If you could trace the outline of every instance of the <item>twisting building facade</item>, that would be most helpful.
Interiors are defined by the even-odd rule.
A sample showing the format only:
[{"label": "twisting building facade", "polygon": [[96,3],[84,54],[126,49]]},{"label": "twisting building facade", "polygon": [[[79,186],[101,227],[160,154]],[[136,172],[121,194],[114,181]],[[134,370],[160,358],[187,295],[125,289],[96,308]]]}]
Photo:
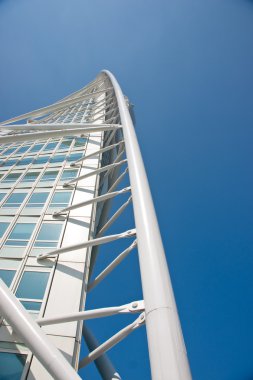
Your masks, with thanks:
[{"label": "twisting building facade", "polygon": [[[121,379],[104,353],[139,327],[146,324],[152,375],[153,379],[191,380],[187,358],[159,230],[147,180],[131,117],[131,108],[127,98],[123,94],[114,76],[109,71],[102,71],[95,80],[82,89],[52,105],[14,118],[1,123],[0,148],[1,159],[0,164],[0,312],[1,316],[0,337],[0,380],[66,379],[79,379],[77,370],[95,360],[103,379]],[[86,311],[85,302],[90,290],[102,282],[133,249],[138,250],[144,300],[129,300],[129,304]],[[83,321],[93,318],[108,317],[122,313],[136,313],[132,323],[98,346]],[[117,240],[122,241],[122,252],[91,281],[91,274],[99,247]],[[131,202],[133,206],[135,225],[128,230],[110,234],[110,227],[115,224]],[[110,213],[111,201],[123,195],[127,196],[115,213]],[[80,358],[80,345],[82,334],[90,350],[90,355]],[[129,175],[129,185],[122,188],[121,184]]]}]

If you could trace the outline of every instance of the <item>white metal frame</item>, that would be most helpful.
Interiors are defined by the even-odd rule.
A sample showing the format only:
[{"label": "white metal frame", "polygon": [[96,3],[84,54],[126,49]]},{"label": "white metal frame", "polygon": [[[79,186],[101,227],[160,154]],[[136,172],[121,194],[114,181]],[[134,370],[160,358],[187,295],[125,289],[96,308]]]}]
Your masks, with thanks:
[{"label": "white metal frame", "polygon": [[[190,380],[191,376],[173,292],[158,224],[147,178],[128,104],[116,79],[110,71],[104,70],[97,79],[85,88],[52,105],[5,121],[0,127],[13,133],[0,137],[0,143],[17,142],[63,136],[70,134],[78,136],[103,131],[105,137],[104,144],[101,148],[74,162],[70,166],[75,167],[95,155],[101,155],[113,149],[118,149],[116,159],[112,162],[69,181],[64,186],[66,187],[91,176],[103,176],[101,187],[110,177],[110,186],[106,194],[98,196],[89,201],[82,202],[68,207],[55,213],[55,217],[79,207],[90,204],[104,203],[104,208],[101,215],[96,236],[92,239],[70,246],[65,246],[39,256],[39,260],[86,247],[94,247],[123,238],[137,236],[136,240],[105,268],[89,285],[89,291],[104,279],[138,244],[138,251],[144,302],[138,300],[135,312],[142,312],[138,318],[94,350],[79,362],[81,367],[103,356],[106,351],[120,341],[132,331],[146,323],[151,368],[153,380]],[[89,311],[47,319],[39,319],[36,324],[5,285],[0,280],[0,311],[31,350],[56,380],[80,378],[58,351],[52,345],[38,326],[55,323],[92,318],[120,313],[124,310],[131,311],[131,306],[125,305],[118,307]],[[84,99],[91,99],[93,103],[89,111],[89,123],[64,122],[50,122],[50,113],[57,116],[63,110],[66,116],[76,104],[82,107]],[[126,208],[131,201],[133,203],[134,217],[136,228],[119,234],[105,236],[101,236]],[[107,222],[106,216],[112,197],[127,191],[131,191],[131,196],[115,213]],[[99,367],[106,380],[113,379],[114,372],[106,359],[100,361]],[[117,191],[113,191],[129,171],[130,187]],[[13,125],[12,123],[32,117],[45,117],[38,120],[28,120],[26,124]],[[84,327],[84,333],[90,345],[94,347],[94,340]],[[122,131],[123,137],[119,141],[115,140],[117,131]],[[119,169],[123,164],[127,164],[125,171],[119,175]],[[127,158],[121,159],[125,152]],[[104,94],[104,99],[98,98]],[[92,254],[96,254],[96,247]],[[53,360],[49,359],[52,354]]]}]

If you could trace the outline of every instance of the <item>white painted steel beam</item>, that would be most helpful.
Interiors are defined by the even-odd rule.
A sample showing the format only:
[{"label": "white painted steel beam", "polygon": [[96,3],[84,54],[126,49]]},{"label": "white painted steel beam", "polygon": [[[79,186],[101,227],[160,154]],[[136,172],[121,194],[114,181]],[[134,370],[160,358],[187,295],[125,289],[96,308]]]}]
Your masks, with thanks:
[{"label": "white painted steel beam", "polygon": [[77,244],[64,247],[54,250],[46,254],[40,254],[37,259],[44,259],[48,257],[73,251],[74,250],[78,250],[84,248],[95,246],[108,243],[119,239],[125,238],[129,238],[135,236],[136,232],[135,228],[122,233],[118,234],[111,235],[94,239],[89,240],[82,243]]},{"label": "white painted steel beam", "polygon": [[137,245],[137,240],[135,240],[131,245],[117,256],[103,271],[99,273],[93,281],[88,284],[88,291],[92,290],[95,286],[96,286],[114,270],[129,254]]},{"label": "white painted steel beam", "polygon": [[92,129],[92,132],[97,132],[116,129],[121,127],[121,125],[115,124],[108,124],[104,123],[100,124],[88,123],[80,123],[72,122],[70,123],[43,123],[35,124],[37,123],[29,124],[24,124],[6,125],[2,127],[3,130],[14,131],[45,131],[43,132],[58,130],[71,129],[75,129],[82,128],[85,133],[86,128],[90,134],[90,129]]},{"label": "white painted steel beam", "polygon": [[69,181],[63,184],[65,185],[62,186],[66,187],[71,184],[90,177],[94,175],[96,175],[108,170],[110,170],[127,162],[127,159],[125,159],[119,162],[108,165],[105,166],[90,172],[84,175],[82,175]]},{"label": "white painted steel beam", "polygon": [[125,193],[131,191],[131,187],[126,187],[126,188],[113,192],[109,192],[100,196],[96,197],[93,198],[83,202],[77,203],[79,204],[74,204],[70,206],[60,210],[56,212],[54,212],[53,216],[57,216],[63,213],[86,206],[91,204],[105,201],[105,200],[113,198],[117,196]]},{"label": "white painted steel beam", "polygon": [[[3,144],[12,142],[16,142],[33,141],[39,139],[43,139],[55,137],[60,137],[64,136],[73,135],[79,136],[80,135],[87,134],[98,131],[98,129],[94,126],[95,127],[85,128],[87,129],[81,128],[51,131],[38,132],[34,133],[30,133],[14,134],[1,137],[0,138],[0,144]],[[111,127],[104,127],[104,129],[100,128],[99,131],[100,131],[105,130],[111,130],[118,129],[118,127],[113,126]]]},{"label": "white painted steel beam", "polygon": [[114,346],[125,338],[132,332],[136,329],[142,326],[145,322],[145,315],[143,312],[135,321],[124,328],[103,343],[79,362],[79,369],[82,368],[90,363],[106,352]]},{"label": "white painted steel beam", "polygon": [[114,148],[121,144],[124,144],[124,141],[119,141],[121,142],[116,143],[96,151],[85,156],[70,164],[72,165],[69,166],[73,167],[77,166],[75,165],[82,162],[88,159],[97,155],[97,154],[101,154]]},{"label": "white painted steel beam", "polygon": [[191,375],[182,334],[165,255],[155,211],[149,186],[140,150],[132,120],[124,96],[118,83],[114,76],[110,72],[105,70],[104,72],[110,79],[117,99],[124,138],[129,170],[130,182],[132,190],[133,204],[134,213],[138,242],[138,250],[141,274],[142,285],[146,310],[146,320],[149,352],[152,376],[152,380],[191,380]]},{"label": "white painted steel beam", "polygon": [[13,122],[19,121],[33,117],[40,117],[49,113],[57,111],[73,105],[86,99],[93,98],[105,92],[110,91],[110,89],[103,89],[101,90],[96,92],[90,93],[73,98],[74,99],[63,100],[52,105],[35,110],[7,120],[0,123],[0,127]]},{"label": "white painted steel beam", "polygon": [[87,320],[99,318],[108,317],[119,314],[134,313],[143,312],[145,308],[144,307],[144,302],[139,300],[140,301],[134,301],[128,304],[112,307],[103,308],[91,310],[81,311],[76,313],[72,313],[67,315],[61,315],[53,317],[47,318],[40,318],[35,321],[41,326],[56,324],[70,322],[74,321]]},{"label": "white painted steel beam", "polygon": [[19,337],[33,353],[55,380],[82,380],[60,352],[52,343],[14,295],[0,278],[0,315],[5,318]]}]

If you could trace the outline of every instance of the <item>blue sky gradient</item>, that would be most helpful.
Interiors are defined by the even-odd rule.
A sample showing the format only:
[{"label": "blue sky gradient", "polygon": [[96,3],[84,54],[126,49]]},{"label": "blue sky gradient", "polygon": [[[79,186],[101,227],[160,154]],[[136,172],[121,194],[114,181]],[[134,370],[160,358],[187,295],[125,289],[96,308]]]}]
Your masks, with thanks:
[{"label": "blue sky gradient", "polygon": [[[135,105],[136,128],[148,174],[166,251],[192,372],[193,380],[253,380],[253,323],[252,187],[253,93],[253,0],[141,0],[137,1],[95,0],[90,2],[83,0],[0,0],[0,121],[5,119],[47,105],[80,88],[94,78],[101,69],[107,68],[116,75],[124,91]],[[112,305],[141,297],[136,256],[134,252],[103,286],[89,295],[88,307]],[[109,353],[122,377],[133,380],[150,378],[145,333],[142,328]],[[115,331],[130,320],[113,317],[113,321],[93,324],[99,339],[103,340]],[[82,372],[84,378],[99,379],[92,365]],[[108,259],[102,257],[98,261],[98,269]]]}]

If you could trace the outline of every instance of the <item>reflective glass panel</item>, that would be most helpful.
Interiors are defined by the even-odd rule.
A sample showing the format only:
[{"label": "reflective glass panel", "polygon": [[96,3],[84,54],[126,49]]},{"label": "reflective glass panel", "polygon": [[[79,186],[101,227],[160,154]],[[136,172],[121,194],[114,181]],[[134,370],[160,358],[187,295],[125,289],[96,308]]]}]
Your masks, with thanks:
[{"label": "reflective glass panel", "polygon": [[35,182],[40,173],[38,172],[34,172],[28,171],[30,172],[27,172],[25,176],[22,178],[21,182]]},{"label": "reflective glass panel", "polygon": [[11,159],[13,160],[8,160],[4,162],[3,162],[0,164],[4,167],[7,167],[15,165],[17,162],[17,160],[15,159]]},{"label": "reflective glass panel", "polygon": [[67,155],[57,155],[55,156],[50,159],[50,163],[54,163],[63,162],[65,160],[66,156]]},{"label": "reflective glass panel", "polygon": [[25,246],[27,245],[36,224],[34,223],[17,223],[8,238],[8,239],[5,244],[7,245],[18,246]]},{"label": "reflective glass panel", "polygon": [[21,147],[20,147],[15,154],[21,154],[27,151],[30,147],[30,145],[26,145]]},{"label": "reflective glass panel", "polygon": [[[10,286],[16,272],[17,271],[11,270],[0,269],[0,278],[4,281],[7,286]],[[0,374],[0,378],[1,380],[1,376]]]},{"label": "reflective glass panel", "polygon": [[5,222],[0,222],[0,238],[2,238],[2,237],[10,224],[11,223]]},{"label": "reflective glass panel", "polygon": [[52,150],[57,146],[58,142],[51,142],[47,144],[43,150]]},{"label": "reflective glass panel", "polygon": [[74,146],[76,147],[83,146],[86,144],[87,140],[86,138],[76,138]]},{"label": "reflective glass panel", "polygon": [[57,247],[62,228],[63,223],[43,223],[40,230],[35,242],[34,246],[37,247]]},{"label": "reflective glass panel", "polygon": [[57,191],[59,192],[55,192],[49,206],[52,207],[67,207],[69,203],[71,195],[71,191],[67,192],[63,191]]},{"label": "reflective glass panel", "polygon": [[45,144],[35,144],[31,149],[29,153],[32,153],[40,151],[41,149],[44,145]]},{"label": "reflective glass panel", "polygon": [[50,272],[25,271],[21,279],[20,283],[16,292],[16,296],[20,298],[33,299],[43,299],[48,280]]},{"label": "reflective glass panel", "polygon": [[25,193],[14,193],[10,195],[10,196],[2,206],[3,207],[19,207],[21,205],[25,198],[27,194]]},{"label": "reflective glass panel", "polygon": [[68,156],[67,160],[68,162],[75,161],[81,158],[83,155],[82,153],[74,153],[70,154],[70,156]]},{"label": "reflective glass panel", "polygon": [[6,193],[0,193],[0,201],[5,197]]},{"label": "reflective glass panel", "polygon": [[68,149],[72,143],[72,139],[65,139],[67,140],[63,140],[58,148],[59,149],[63,149],[61,150],[65,149]]},{"label": "reflective glass panel", "polygon": [[64,170],[61,176],[60,180],[69,180],[75,178],[76,178],[78,171],[78,169],[70,169],[68,170]]},{"label": "reflective glass panel", "polygon": [[21,378],[25,363],[26,359],[26,356],[21,354],[16,353],[0,352],[0,380],[20,380]]},{"label": "reflective glass panel", "polygon": [[[21,301],[22,304],[27,310],[40,311],[41,306],[41,302],[24,301],[23,301]],[[0,379],[1,380],[1,377]]]},{"label": "reflective glass panel", "polygon": [[7,149],[4,153],[4,155],[9,155],[14,152],[17,148],[18,147],[14,147]]},{"label": "reflective glass panel", "polygon": [[60,171],[55,171],[49,170],[45,172],[40,180],[41,181],[54,181],[56,178],[59,172]]},{"label": "reflective glass panel", "polygon": [[33,193],[26,206],[27,207],[43,207],[48,197],[49,193],[50,192],[41,192],[37,193]]},{"label": "reflective glass panel", "polygon": [[31,163],[32,163],[32,162],[34,158],[32,157],[28,157],[21,159],[17,164],[17,166],[28,165]]},{"label": "reflective glass panel", "polygon": [[3,183],[10,182],[16,182],[17,180],[21,175],[21,173],[11,173],[7,175],[2,181]]},{"label": "reflective glass panel", "polygon": [[42,164],[47,163],[50,157],[51,156],[40,156],[36,158],[34,162],[34,164]]}]

